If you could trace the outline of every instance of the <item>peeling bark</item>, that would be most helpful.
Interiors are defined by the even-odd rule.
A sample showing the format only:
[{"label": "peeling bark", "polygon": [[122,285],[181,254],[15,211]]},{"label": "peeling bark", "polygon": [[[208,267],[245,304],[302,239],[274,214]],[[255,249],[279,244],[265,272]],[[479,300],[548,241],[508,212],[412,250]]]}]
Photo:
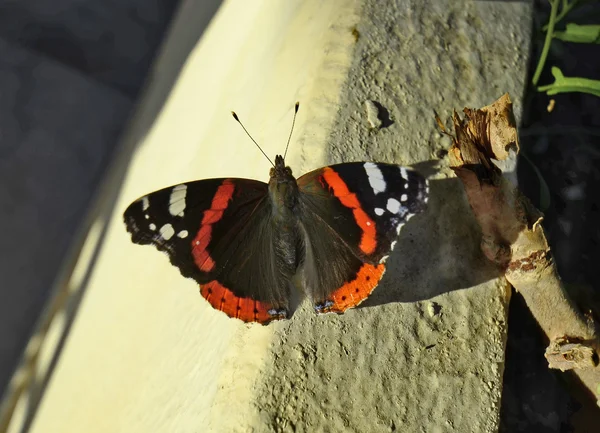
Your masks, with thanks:
[{"label": "peeling bark", "polygon": [[449,153],[451,167],[464,186],[471,208],[482,230],[481,248],[486,257],[504,271],[506,279],[524,298],[528,307],[550,342],[546,354],[549,366],[574,375],[583,385],[586,395],[598,402],[600,387],[600,371],[599,362],[600,344],[598,323],[594,320],[591,310],[582,311],[568,294],[559,276],[542,226],[543,216],[515,186],[502,176],[502,172],[491,160],[505,160],[512,151],[519,152],[517,132],[510,97],[506,94],[490,105],[477,110],[464,108],[464,119],[454,112],[453,116],[454,136],[446,132],[438,117],[437,121],[442,130],[452,137],[453,145]]}]

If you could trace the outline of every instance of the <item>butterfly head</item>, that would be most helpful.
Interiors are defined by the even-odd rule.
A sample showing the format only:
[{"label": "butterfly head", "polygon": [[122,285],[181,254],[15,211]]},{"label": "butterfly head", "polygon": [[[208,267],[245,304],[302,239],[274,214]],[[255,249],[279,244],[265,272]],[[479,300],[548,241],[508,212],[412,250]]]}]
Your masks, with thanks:
[{"label": "butterfly head", "polygon": [[274,181],[279,184],[284,183],[288,183],[291,181],[295,182],[292,172],[291,168],[285,165],[284,159],[281,155],[277,155],[275,159],[275,164],[270,170],[270,183]]}]

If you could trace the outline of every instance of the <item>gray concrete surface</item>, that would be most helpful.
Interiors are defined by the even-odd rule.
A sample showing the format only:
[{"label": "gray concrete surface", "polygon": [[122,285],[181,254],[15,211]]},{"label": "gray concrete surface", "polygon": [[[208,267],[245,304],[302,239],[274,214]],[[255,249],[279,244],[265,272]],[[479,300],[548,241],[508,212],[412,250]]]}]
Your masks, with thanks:
[{"label": "gray concrete surface", "polygon": [[67,0],[52,1],[34,0],[7,1],[0,1],[0,37],[62,64],[66,67],[78,72],[90,80],[99,82],[131,98],[137,96],[172,15],[179,1],[167,0],[152,1],[140,0],[111,1]]},{"label": "gray concrete surface", "polygon": [[24,0],[0,1],[0,227],[4,227],[0,248],[0,390],[1,396],[33,328],[93,197],[111,159],[121,132],[128,119],[151,63],[177,2],[132,0],[117,2],[97,2],[86,0],[64,0],[57,2]]},{"label": "gray concrete surface", "polygon": [[0,39],[0,130],[2,135],[0,150],[0,225],[6,229],[0,244],[0,272],[2,276],[0,292],[0,391],[4,387],[35,324],[70,244],[77,232],[88,205],[104,172],[124,123],[133,105],[133,101],[111,88],[92,80],[61,64]]}]

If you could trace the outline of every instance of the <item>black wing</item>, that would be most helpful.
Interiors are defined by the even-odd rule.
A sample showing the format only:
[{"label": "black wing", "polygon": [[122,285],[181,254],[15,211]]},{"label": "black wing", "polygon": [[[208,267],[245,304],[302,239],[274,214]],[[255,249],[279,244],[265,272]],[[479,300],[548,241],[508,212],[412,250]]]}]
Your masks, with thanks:
[{"label": "black wing", "polygon": [[213,307],[241,320],[264,323],[287,316],[289,285],[277,271],[277,265],[273,250],[273,234],[267,183],[244,179],[210,179],[191,182],[162,189],[142,197],[131,204],[124,213],[124,221],[134,243],[141,244],[152,244],[159,250],[167,253],[172,264],[178,268],[183,276],[196,280],[201,286],[201,293]]}]

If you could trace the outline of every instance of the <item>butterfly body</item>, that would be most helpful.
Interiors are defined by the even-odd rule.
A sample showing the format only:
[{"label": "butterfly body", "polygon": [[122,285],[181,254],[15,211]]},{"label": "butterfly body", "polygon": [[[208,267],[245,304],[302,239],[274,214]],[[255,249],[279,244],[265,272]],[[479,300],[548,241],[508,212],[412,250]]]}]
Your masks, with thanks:
[{"label": "butterfly body", "polygon": [[339,164],[315,170],[296,179],[282,157],[277,155],[268,184],[252,180],[231,178],[200,180],[166,188],[147,195],[132,203],[124,213],[125,223],[134,243],[151,244],[168,254],[171,261],[185,277],[193,278],[200,286],[201,295],[215,308],[243,321],[264,323],[289,317],[294,291],[300,289],[303,295],[312,299],[316,313],[341,313],[366,299],[379,282],[385,270],[385,261],[395,244],[401,227],[411,216],[424,210],[428,192],[427,181],[415,171],[395,165],[364,162]]}]

